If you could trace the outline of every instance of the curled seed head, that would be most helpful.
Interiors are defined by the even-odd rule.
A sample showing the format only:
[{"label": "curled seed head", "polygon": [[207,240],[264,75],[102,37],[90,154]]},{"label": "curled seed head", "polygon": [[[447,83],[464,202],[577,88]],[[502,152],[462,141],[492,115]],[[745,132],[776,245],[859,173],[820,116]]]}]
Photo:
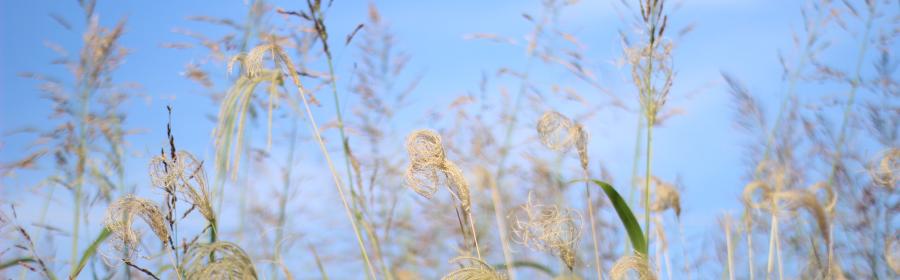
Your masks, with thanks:
[{"label": "curled seed head", "polygon": [[[208,244],[196,244],[189,249],[183,261],[184,272],[187,279],[239,279],[243,280],[258,279],[251,259],[240,247],[233,243],[221,241]],[[210,260],[210,256],[216,257]]]},{"label": "curled seed head", "polygon": [[575,210],[568,208],[562,208],[555,205],[543,205],[534,203],[533,195],[529,194],[528,202],[513,213],[514,217],[513,229],[514,241],[532,249],[543,252],[549,252],[558,256],[571,268],[575,263],[575,248],[581,236],[581,215]]},{"label": "curled seed head", "polygon": [[896,273],[900,274],[900,236],[896,234],[890,236],[885,240],[885,244],[884,257],[890,268]]},{"label": "curled seed head", "polygon": [[149,226],[161,242],[165,243],[169,241],[170,235],[161,209],[154,203],[148,200],[136,197],[132,195],[128,195],[115,201],[108,207],[104,221],[105,227],[111,231],[120,243],[115,245],[129,254],[135,252],[140,241],[140,234],[133,229],[134,216],[138,216]]},{"label": "curled seed head", "polygon": [[557,151],[563,151],[569,149],[575,142],[578,137],[578,130],[576,127],[574,122],[565,116],[555,111],[550,111],[544,113],[538,121],[537,128],[541,143],[548,148]]},{"label": "curled seed head", "polygon": [[440,181],[440,170],[431,165],[420,164],[413,162],[407,169],[405,175],[406,184],[420,195],[428,199],[431,199],[437,190],[437,187]]},{"label": "curled seed head", "polygon": [[825,212],[825,208],[821,206],[816,197],[812,192],[804,189],[792,189],[773,193],[773,199],[780,202],[784,202],[786,207],[789,209],[795,210],[801,208],[805,209],[812,214],[816,221],[821,235],[825,241],[825,244],[830,244],[830,236],[828,226],[828,220]]},{"label": "curled seed head", "polygon": [[[763,182],[758,180],[750,182],[746,185],[743,191],[742,197],[742,201],[745,205],[745,207],[752,209],[767,209],[770,205],[764,201],[768,199],[772,191],[770,187]],[[761,201],[754,200],[754,193],[758,190],[762,191]]]},{"label": "curled seed head", "polygon": [[809,187],[809,193],[816,194],[820,190],[825,190],[826,194],[826,199],[827,203],[823,206],[825,211],[832,214],[836,206],[837,201],[837,197],[832,187],[828,184],[824,182],[819,182]]},{"label": "curled seed head", "polygon": [[460,168],[451,161],[446,159],[440,135],[431,130],[416,130],[407,137],[406,146],[410,160],[406,173],[406,183],[416,192],[426,198],[431,198],[437,190],[438,185],[445,184],[454,197],[459,200],[464,211],[470,211],[471,207],[469,185]]},{"label": "curled seed head", "polygon": [[893,190],[897,185],[897,180],[900,175],[900,148],[891,148],[883,153],[883,155],[878,165],[868,168],[873,181],[876,184]]},{"label": "curled seed head", "polygon": [[650,268],[649,261],[645,255],[636,252],[632,255],[627,255],[620,258],[615,262],[611,270],[611,279],[618,280],[625,279],[628,272],[633,271],[637,273],[638,279],[645,280],[655,280],[657,278],[652,269]]},{"label": "curled seed head", "polygon": [[426,165],[440,165],[445,159],[445,154],[440,135],[432,130],[423,130],[425,129],[412,132],[406,139],[406,146],[411,162]]},{"label": "curled seed head", "polygon": [[469,257],[457,257],[450,261],[450,263],[458,263],[464,267],[452,271],[440,279],[444,280],[500,280],[507,279],[506,275],[498,272],[489,265],[480,259]]},{"label": "curled seed head", "polygon": [[680,195],[677,189],[672,185],[663,181],[656,177],[653,177],[654,184],[656,185],[656,196],[651,206],[651,211],[657,212],[661,212],[672,208],[677,216],[680,217],[681,210]]}]

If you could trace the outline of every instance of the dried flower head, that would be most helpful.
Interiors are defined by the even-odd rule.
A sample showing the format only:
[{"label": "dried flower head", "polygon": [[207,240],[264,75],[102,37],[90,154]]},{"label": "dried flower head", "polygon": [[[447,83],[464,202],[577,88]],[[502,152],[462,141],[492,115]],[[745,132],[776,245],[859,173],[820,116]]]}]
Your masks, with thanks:
[{"label": "dried flower head", "polygon": [[628,272],[633,271],[638,274],[638,279],[643,280],[653,280],[658,279],[649,264],[649,261],[645,255],[636,252],[632,255],[627,255],[620,258],[615,262],[610,272],[610,278],[616,280],[625,279]]},{"label": "dried flower head", "polygon": [[149,168],[149,174],[153,185],[173,193],[181,193],[188,201],[194,205],[207,220],[211,221],[215,218],[211,202],[211,194],[208,187],[206,174],[203,167],[203,162],[198,160],[195,156],[188,152],[184,151],[177,151],[174,157],[163,155],[156,156],[151,161]]},{"label": "dried flower head", "polygon": [[445,152],[442,143],[441,135],[432,130],[423,129],[421,130],[417,130],[409,134],[406,140],[406,146],[411,162],[427,165],[441,165],[445,159]]},{"label": "dried flower head", "polygon": [[900,236],[894,233],[894,235],[887,237],[885,241],[884,252],[884,256],[885,260],[891,269],[896,273],[900,274]]},{"label": "dried flower head", "polygon": [[898,174],[900,174],[900,148],[891,148],[883,153],[878,165],[868,168],[869,173],[874,183],[893,190],[897,185]]},{"label": "dried flower head", "polygon": [[542,144],[551,150],[562,151],[569,149],[575,142],[578,137],[579,130],[571,119],[555,111],[548,111],[542,115],[537,124],[537,130]]},{"label": "dried flower head", "polygon": [[576,210],[552,205],[535,204],[533,194],[530,193],[527,203],[517,209],[514,213],[513,232],[515,241],[525,246],[541,252],[549,252],[558,256],[571,270],[575,263],[575,248],[581,236],[581,226],[582,217]]},{"label": "dried flower head", "polygon": [[817,194],[819,190],[824,190],[826,194],[825,200],[828,204],[823,205],[824,210],[829,213],[834,213],[835,208],[837,204],[837,196],[832,187],[832,186],[824,182],[819,182],[812,185],[808,188],[809,192],[813,194]]},{"label": "dried flower head", "polygon": [[[769,199],[772,189],[768,185],[761,181],[757,180],[749,183],[744,187],[742,195],[742,201],[747,209],[768,209],[770,204],[765,201]],[[758,190],[762,192],[760,200],[754,199],[754,195]]]},{"label": "dried flower head", "polygon": [[240,279],[244,280],[257,279],[256,271],[251,259],[240,247],[233,243],[221,241],[209,244],[197,244],[191,247],[186,254],[182,264],[185,270],[186,279]]},{"label": "dried flower head", "polygon": [[793,190],[780,191],[772,194],[772,198],[777,202],[784,203],[785,208],[793,211],[802,208],[812,214],[817,223],[819,231],[826,243],[824,244],[830,244],[829,223],[828,219],[825,213],[825,208],[821,206],[816,196],[808,190],[804,189],[791,189]]},{"label": "dried flower head", "polygon": [[114,234],[118,242],[116,248],[125,251],[129,256],[136,250],[140,240],[140,234],[133,229],[133,225],[135,216],[140,217],[152,230],[161,242],[166,243],[170,241],[170,235],[162,210],[154,203],[148,200],[136,197],[132,195],[128,195],[112,203],[107,209],[104,224],[107,229]]},{"label": "dried flower head", "polygon": [[655,176],[651,178],[656,186],[656,196],[651,205],[651,211],[657,212],[661,212],[669,209],[673,209],[677,217],[680,217],[681,210],[680,195],[677,189],[673,185],[663,181]]},{"label": "dried flower head", "polygon": [[450,263],[457,263],[463,266],[462,267],[449,273],[440,279],[444,280],[500,280],[507,279],[506,275],[496,271],[489,265],[483,261],[477,258],[467,257],[457,257],[450,261]]},{"label": "dried flower head", "polygon": [[451,161],[446,159],[440,135],[431,130],[418,130],[413,132],[407,137],[406,146],[410,160],[410,164],[407,169],[405,178],[407,185],[420,195],[429,199],[434,195],[439,185],[445,185],[454,197],[459,200],[463,210],[468,212],[471,208],[469,186],[460,168]]},{"label": "dried flower head", "polygon": [[543,114],[539,120],[537,126],[537,130],[541,143],[546,147],[555,151],[565,151],[574,146],[578,154],[580,164],[583,170],[587,171],[589,160],[587,147],[590,135],[584,126],[555,111],[548,111]]}]

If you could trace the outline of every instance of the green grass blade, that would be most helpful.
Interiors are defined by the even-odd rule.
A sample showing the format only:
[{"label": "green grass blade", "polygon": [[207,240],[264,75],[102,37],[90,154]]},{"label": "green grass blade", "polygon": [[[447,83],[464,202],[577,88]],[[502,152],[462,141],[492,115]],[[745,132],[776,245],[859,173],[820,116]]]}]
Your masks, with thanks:
[{"label": "green grass blade", "polygon": [[88,260],[95,255],[97,251],[99,246],[111,233],[105,226],[98,236],[91,244],[83,253],[76,267],[73,268],[71,274],[69,275],[69,279],[76,279],[77,277],[86,265]]},{"label": "green grass blade", "polygon": [[34,262],[36,261],[32,258],[26,257],[25,258],[21,258],[15,259],[1,263],[0,264],[0,271],[15,266],[20,265],[20,263],[30,262]]},{"label": "green grass blade", "polygon": [[[636,251],[646,256],[648,252],[647,242],[644,236],[641,228],[633,213],[630,209],[625,199],[609,184],[599,180],[592,179],[588,181],[593,183],[600,187],[605,193],[611,202],[627,232],[630,240]],[[583,180],[577,180],[572,182],[585,181]]]},{"label": "green grass blade", "polygon": [[[513,261],[509,266],[514,268],[525,267],[531,268],[545,273],[551,277],[555,277],[556,273],[551,269],[539,263],[528,261],[524,261],[521,260],[517,261]],[[498,270],[505,270],[507,266],[504,262],[504,264],[500,264],[493,266]]]}]

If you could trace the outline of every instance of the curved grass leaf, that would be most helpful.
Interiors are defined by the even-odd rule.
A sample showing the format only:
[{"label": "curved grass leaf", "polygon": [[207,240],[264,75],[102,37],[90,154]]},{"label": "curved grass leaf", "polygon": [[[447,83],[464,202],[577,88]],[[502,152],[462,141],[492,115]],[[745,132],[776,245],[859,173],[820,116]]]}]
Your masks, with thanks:
[{"label": "curved grass leaf", "polygon": [[[546,274],[551,277],[555,277],[556,273],[551,269],[539,263],[528,261],[524,261],[520,260],[518,261],[514,261],[508,265],[510,267],[517,268],[522,267],[526,267],[534,269],[542,272]],[[507,264],[503,263],[505,264],[500,264],[493,266],[498,270],[503,270],[507,268]]]},{"label": "curved grass leaf", "polygon": [[[586,181],[588,181],[595,184],[601,188],[610,200],[612,204],[627,232],[630,240],[636,251],[647,256],[648,250],[648,245],[641,228],[633,213],[626,202],[618,192],[609,184],[599,180],[591,179]],[[580,182],[586,180],[576,180],[571,182]]]},{"label": "curved grass leaf", "polygon": [[27,257],[23,258],[20,258],[11,260],[1,263],[0,264],[0,271],[14,266],[19,265],[22,263],[30,262],[34,262],[36,261],[32,258]]},{"label": "curved grass leaf", "polygon": [[95,255],[97,251],[100,244],[111,234],[110,230],[104,227],[98,236],[91,244],[83,253],[76,267],[73,267],[72,271],[68,278],[71,279],[76,279],[77,277],[86,265],[88,260]]}]

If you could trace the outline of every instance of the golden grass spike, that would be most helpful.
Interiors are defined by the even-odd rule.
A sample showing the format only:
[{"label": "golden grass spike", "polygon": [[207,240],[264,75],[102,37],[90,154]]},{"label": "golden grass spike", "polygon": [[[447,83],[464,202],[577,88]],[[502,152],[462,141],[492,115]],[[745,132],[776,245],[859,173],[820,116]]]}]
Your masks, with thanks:
[{"label": "golden grass spike", "polygon": [[445,161],[442,167],[442,169],[447,179],[448,188],[451,192],[460,202],[463,208],[467,213],[471,211],[471,199],[468,182],[466,180],[461,170],[457,165],[450,161]]},{"label": "golden grass spike", "polygon": [[574,122],[567,117],[555,111],[548,111],[542,115],[537,124],[537,130],[542,144],[551,150],[562,151],[569,149],[575,142],[579,131],[576,127]]},{"label": "golden grass spike", "polygon": [[680,195],[677,189],[671,184],[665,182],[654,176],[652,179],[656,187],[656,196],[651,206],[651,211],[657,212],[661,212],[669,209],[673,209],[677,217],[680,217],[681,209]]},{"label": "golden grass spike", "polygon": [[257,76],[261,73],[264,68],[264,59],[266,53],[271,53],[273,58],[277,57],[274,53],[276,50],[276,44],[264,44],[258,46],[254,48],[244,57],[242,61],[243,65],[242,66],[245,71],[245,75],[252,78]]},{"label": "golden grass spike", "polygon": [[108,207],[104,221],[105,227],[111,231],[119,242],[116,246],[125,251],[129,257],[135,251],[140,243],[140,235],[133,230],[134,217],[138,216],[148,225],[162,243],[167,243],[170,239],[170,234],[168,230],[162,210],[154,203],[148,200],[136,197],[132,195],[128,195],[115,201]]},{"label": "golden grass spike", "polygon": [[502,280],[507,279],[506,275],[496,271],[489,265],[480,259],[471,257],[458,257],[451,260],[450,263],[456,263],[462,265],[463,267],[450,272],[441,278],[443,280]]},{"label": "golden grass spike", "polygon": [[574,142],[579,158],[580,163],[583,170],[587,171],[588,169],[589,159],[587,149],[588,142],[590,137],[589,133],[582,124],[578,123],[576,125],[576,137]]},{"label": "golden grass spike", "polygon": [[650,266],[648,258],[644,255],[636,252],[632,255],[626,255],[618,259],[614,264],[610,272],[611,279],[616,280],[626,279],[625,278],[631,270],[632,271],[636,272],[639,280],[653,280],[658,279]]},{"label": "golden grass spike", "polygon": [[[205,244],[196,244],[189,249],[183,260],[183,268],[184,266],[186,279],[239,279],[244,280],[257,279],[255,268],[249,256],[238,246],[233,243],[220,241],[215,243]],[[213,260],[209,260],[212,255],[216,256]]]}]

